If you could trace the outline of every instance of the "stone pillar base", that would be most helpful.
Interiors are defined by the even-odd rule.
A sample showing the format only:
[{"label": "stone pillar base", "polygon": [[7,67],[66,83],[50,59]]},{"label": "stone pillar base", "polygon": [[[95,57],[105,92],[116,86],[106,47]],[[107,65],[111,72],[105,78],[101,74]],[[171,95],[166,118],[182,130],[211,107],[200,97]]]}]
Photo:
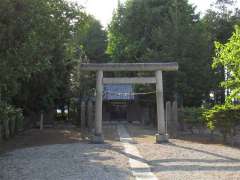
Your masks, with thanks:
[{"label": "stone pillar base", "polygon": [[156,136],[156,143],[165,143],[169,142],[168,139],[168,134],[161,134],[157,133]]},{"label": "stone pillar base", "polygon": [[96,144],[100,144],[104,143],[104,139],[103,135],[99,135],[93,134],[91,137],[91,143]]}]

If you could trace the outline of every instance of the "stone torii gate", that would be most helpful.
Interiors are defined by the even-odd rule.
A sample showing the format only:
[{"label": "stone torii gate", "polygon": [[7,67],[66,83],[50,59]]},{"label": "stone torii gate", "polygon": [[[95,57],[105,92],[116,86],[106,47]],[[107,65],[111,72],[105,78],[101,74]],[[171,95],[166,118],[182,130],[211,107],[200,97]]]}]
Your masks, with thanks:
[{"label": "stone torii gate", "polygon": [[[178,64],[174,62],[171,63],[102,63],[98,64],[94,63],[84,63],[80,65],[80,69],[84,71],[93,71],[97,72],[96,79],[96,89],[95,122],[95,131],[92,137],[92,143],[103,143],[104,139],[102,131],[102,110],[103,88],[103,84],[143,84],[152,83],[156,84],[156,91],[157,113],[157,129],[158,131],[156,135],[156,143],[168,142],[168,136],[166,130],[165,122],[164,103],[163,94],[162,71],[178,71]],[[133,71],[137,72],[142,71],[155,71],[155,77],[136,77],[114,78],[103,78],[103,71]]]}]

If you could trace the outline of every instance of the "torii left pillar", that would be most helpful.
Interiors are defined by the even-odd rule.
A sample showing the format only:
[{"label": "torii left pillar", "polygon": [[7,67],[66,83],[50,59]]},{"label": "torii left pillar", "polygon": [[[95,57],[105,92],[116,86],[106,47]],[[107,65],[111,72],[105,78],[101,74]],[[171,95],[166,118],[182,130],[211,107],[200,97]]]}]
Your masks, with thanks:
[{"label": "torii left pillar", "polygon": [[102,132],[102,107],[103,89],[103,72],[104,71],[101,70],[97,71],[96,80],[96,94],[95,117],[95,131],[91,139],[93,143],[102,143],[104,142],[104,138]]}]

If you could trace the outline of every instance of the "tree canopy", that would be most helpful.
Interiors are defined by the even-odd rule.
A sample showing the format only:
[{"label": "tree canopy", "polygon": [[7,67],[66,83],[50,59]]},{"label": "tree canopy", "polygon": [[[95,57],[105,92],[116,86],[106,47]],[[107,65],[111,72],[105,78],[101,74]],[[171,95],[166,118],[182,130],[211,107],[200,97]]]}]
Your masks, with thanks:
[{"label": "tree canopy", "polygon": [[[230,61],[237,58],[237,42],[238,27],[232,38],[227,42],[232,33],[234,25],[240,23],[240,14],[238,9],[234,10],[227,8],[233,1],[225,0],[216,0],[215,9],[208,10],[206,14],[202,17],[195,12],[195,8],[186,0],[129,0],[122,4],[120,2],[106,31],[105,31],[98,20],[84,11],[83,7],[61,0],[1,0],[0,6],[0,104],[4,102],[23,109],[25,115],[43,111],[47,112],[59,108],[63,109],[72,97],[80,97],[84,95],[92,95],[95,89],[94,74],[90,73],[82,73],[79,69],[79,63],[84,62],[167,62],[178,61],[180,69],[176,74],[164,73],[164,93],[167,101],[179,97],[185,106],[200,106],[204,101],[208,101],[210,92],[220,97],[220,103],[224,102],[225,88],[231,89],[233,94],[238,94],[237,74],[234,70]],[[224,81],[226,68],[230,73],[236,73],[223,83],[224,87],[219,87],[219,82]],[[211,67],[214,50],[214,41],[218,41],[216,48],[217,55],[214,60],[214,71]],[[138,88],[142,91],[152,90],[153,86]]]},{"label": "tree canopy", "polygon": [[7,0],[0,1],[0,38],[1,42],[0,47],[0,93],[3,101],[14,105],[23,108],[25,114],[34,113],[51,109],[56,109],[57,106],[64,106],[72,95],[73,80],[77,79],[75,71],[78,69],[80,62],[86,59],[98,59],[104,55],[106,46],[105,32],[103,31],[99,22],[91,16],[87,15],[80,7],[74,4],[70,4],[63,0],[23,0],[19,1]]},{"label": "tree canopy", "polygon": [[113,59],[114,62],[122,62],[127,60],[129,62],[141,62],[145,61],[152,62],[163,62],[178,61],[180,68],[175,79],[171,74],[166,76],[166,82],[165,91],[167,96],[170,97],[177,92],[183,99],[184,104],[190,106],[198,106],[201,104],[202,100],[207,98],[210,87],[210,83],[211,71],[209,59],[210,54],[208,46],[209,42],[209,38],[206,29],[200,19],[199,15],[195,13],[194,7],[185,0],[178,1],[174,0],[164,1],[166,0],[130,0],[123,4],[119,4],[118,8],[114,14],[112,21],[109,27],[109,37],[108,52]]},{"label": "tree canopy", "polygon": [[77,39],[78,43],[82,45],[83,50],[85,53],[90,62],[95,62],[100,63],[108,60],[108,58],[106,54],[107,42],[107,35],[99,21],[94,18],[94,17],[90,15],[86,15],[84,21],[79,23],[80,24],[76,24],[77,32],[76,30],[78,38]]},{"label": "tree canopy", "polygon": [[222,82],[222,86],[226,89],[230,89],[230,93],[228,97],[228,102],[230,102],[234,99],[240,99],[240,26],[235,26],[235,31],[227,43],[223,44],[219,42],[215,42],[216,52],[216,56],[215,56],[213,64],[213,68],[215,68],[222,65],[225,70],[225,81]]}]

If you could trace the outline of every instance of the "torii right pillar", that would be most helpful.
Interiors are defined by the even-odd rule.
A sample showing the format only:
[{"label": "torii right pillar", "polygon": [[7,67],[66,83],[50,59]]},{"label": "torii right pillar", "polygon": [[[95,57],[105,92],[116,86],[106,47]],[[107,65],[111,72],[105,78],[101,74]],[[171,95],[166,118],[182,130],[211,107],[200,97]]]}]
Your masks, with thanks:
[{"label": "torii right pillar", "polygon": [[155,72],[156,78],[156,93],[157,111],[157,125],[158,131],[156,135],[156,143],[161,143],[168,142],[168,135],[166,129],[165,117],[164,108],[163,90],[162,72],[163,71],[157,71]]}]

